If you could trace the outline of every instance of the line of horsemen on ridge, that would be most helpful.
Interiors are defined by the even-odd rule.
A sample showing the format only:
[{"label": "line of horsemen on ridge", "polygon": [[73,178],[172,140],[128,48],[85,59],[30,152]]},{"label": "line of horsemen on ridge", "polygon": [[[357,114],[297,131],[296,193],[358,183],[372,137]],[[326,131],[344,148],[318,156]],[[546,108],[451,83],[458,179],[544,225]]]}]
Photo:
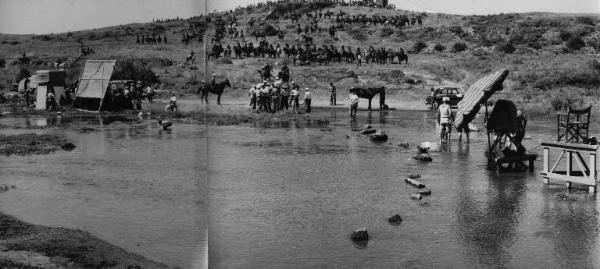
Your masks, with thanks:
[{"label": "line of horsemen on ridge", "polygon": [[258,58],[279,58],[284,57],[292,60],[294,65],[298,64],[303,65],[313,63],[328,64],[334,62],[342,62],[362,64],[363,63],[391,64],[404,62],[408,65],[408,56],[401,47],[397,52],[391,49],[370,47],[365,50],[361,50],[359,46],[354,52],[351,46],[341,46],[340,49],[332,45],[323,45],[318,48],[316,44],[302,46],[290,45],[286,43],[283,47],[279,43],[274,46],[265,40],[263,40],[255,47],[251,41],[243,45],[238,42],[235,46],[228,45],[216,44],[213,46],[209,55],[209,59],[219,59],[220,57],[231,58],[233,53],[238,58],[247,58],[251,57]]}]

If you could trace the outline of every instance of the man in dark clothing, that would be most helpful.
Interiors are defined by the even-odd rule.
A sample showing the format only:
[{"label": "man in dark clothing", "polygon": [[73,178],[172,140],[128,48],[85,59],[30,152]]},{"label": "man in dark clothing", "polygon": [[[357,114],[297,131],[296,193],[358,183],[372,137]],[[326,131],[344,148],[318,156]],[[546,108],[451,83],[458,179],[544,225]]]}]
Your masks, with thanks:
[{"label": "man in dark clothing", "polygon": [[263,74],[263,79],[267,80],[270,79],[271,75],[271,67],[268,63],[264,66],[266,67],[263,67],[262,72],[263,70],[262,76]]},{"label": "man in dark clothing", "polygon": [[336,88],[333,83],[334,82],[330,82],[330,105],[335,106],[336,106]]}]

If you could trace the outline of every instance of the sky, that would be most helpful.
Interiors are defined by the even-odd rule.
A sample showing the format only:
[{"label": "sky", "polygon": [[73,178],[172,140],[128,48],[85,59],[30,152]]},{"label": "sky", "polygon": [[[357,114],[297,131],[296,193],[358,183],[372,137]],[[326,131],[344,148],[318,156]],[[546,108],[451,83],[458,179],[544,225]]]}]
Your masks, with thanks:
[{"label": "sky", "polygon": [[[0,33],[17,34],[46,34],[97,28],[136,22],[148,22],[155,18],[173,18],[178,16],[185,18],[204,13],[204,5],[206,1],[208,11],[225,10],[262,1],[260,0],[0,0]],[[453,0],[388,0],[399,9],[457,14],[485,14],[538,11],[572,13],[600,13],[600,0]]]}]

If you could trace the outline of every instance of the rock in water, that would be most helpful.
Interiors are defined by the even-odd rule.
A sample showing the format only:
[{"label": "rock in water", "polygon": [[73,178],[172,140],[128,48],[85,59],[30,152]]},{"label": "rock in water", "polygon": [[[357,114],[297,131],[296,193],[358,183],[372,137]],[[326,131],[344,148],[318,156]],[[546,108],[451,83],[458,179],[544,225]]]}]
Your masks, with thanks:
[{"label": "rock in water", "polygon": [[405,182],[414,186],[418,188],[425,188],[425,184],[422,183],[414,179],[408,178],[407,179],[406,177]]},{"label": "rock in water", "polygon": [[70,151],[76,148],[76,146],[72,143],[68,142],[62,145],[61,146],[62,149],[68,151]]},{"label": "rock in water", "polygon": [[388,137],[383,131],[378,131],[377,133],[373,134],[370,136],[370,140],[376,142],[382,142],[387,141]]},{"label": "rock in water", "polygon": [[362,229],[357,230],[352,233],[351,238],[354,241],[365,241],[369,239],[369,236],[366,228],[362,228]]},{"label": "rock in water", "polygon": [[403,221],[402,217],[398,214],[397,214],[393,216],[392,215],[389,219],[388,217],[388,221],[390,224],[397,225],[401,224],[402,220]]},{"label": "rock in water", "polygon": [[416,200],[420,200],[422,199],[422,195],[417,193],[418,194],[413,194],[411,195],[411,199]]},{"label": "rock in water", "polygon": [[405,142],[401,143],[397,146],[404,148],[409,148],[409,146],[410,146],[408,142]]},{"label": "rock in water", "polygon": [[425,188],[423,189],[418,191],[417,193],[421,195],[431,195],[431,190],[427,188]]},{"label": "rock in water", "polygon": [[361,130],[361,134],[373,134],[377,132],[376,129],[372,129],[372,128],[370,129],[366,129],[362,131]]},{"label": "rock in water", "polygon": [[427,153],[418,153],[417,155],[412,158],[419,161],[427,162],[431,162],[433,160],[431,156]]}]

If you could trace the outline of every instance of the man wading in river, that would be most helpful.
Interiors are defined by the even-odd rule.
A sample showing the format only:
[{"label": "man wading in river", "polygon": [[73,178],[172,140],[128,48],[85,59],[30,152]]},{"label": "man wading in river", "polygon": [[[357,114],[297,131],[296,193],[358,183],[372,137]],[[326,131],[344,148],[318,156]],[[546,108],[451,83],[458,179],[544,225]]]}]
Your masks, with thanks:
[{"label": "man wading in river", "polygon": [[330,82],[330,105],[332,106],[336,106],[336,88],[333,84],[333,82]]},{"label": "man wading in river", "polygon": [[357,113],[359,97],[354,93],[350,93],[349,95],[350,105],[350,116],[352,117],[356,117],[356,113]]},{"label": "man wading in river", "polygon": [[312,97],[309,88],[306,88],[305,91],[304,103],[306,108],[306,113],[307,115],[311,113],[311,101]]},{"label": "man wading in river", "polygon": [[[439,106],[438,113],[438,123],[440,124],[441,130],[445,130],[447,134],[450,132],[452,112],[449,103],[449,98],[447,97],[443,97],[442,101],[443,101],[442,105]],[[447,139],[445,136],[443,140],[444,143]]]}]

